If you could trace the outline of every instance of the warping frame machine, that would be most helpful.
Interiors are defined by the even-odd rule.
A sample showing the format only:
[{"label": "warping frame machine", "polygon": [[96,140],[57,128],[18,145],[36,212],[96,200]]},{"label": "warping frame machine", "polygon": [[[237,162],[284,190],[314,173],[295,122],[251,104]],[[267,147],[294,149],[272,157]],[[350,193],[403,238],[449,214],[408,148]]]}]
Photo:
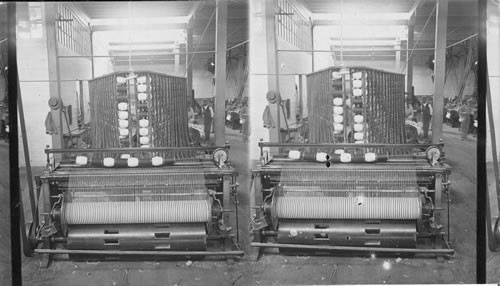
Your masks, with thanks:
[{"label": "warping frame machine", "polygon": [[101,258],[146,257],[150,259],[185,256],[190,257],[219,256],[229,258],[243,255],[238,246],[237,227],[237,172],[228,161],[229,145],[221,146],[196,147],[188,146],[186,79],[150,72],[135,72],[134,74],[114,73],[89,81],[91,113],[90,149],[46,149],[47,167],[44,173],[35,177],[37,199],[30,203],[35,206],[32,223],[27,226],[24,244],[24,251],[27,257],[39,252],[49,259],[52,255],[67,254],[76,258]]},{"label": "warping frame machine", "polygon": [[266,248],[278,248],[281,253],[306,253],[329,254],[333,251],[347,255],[378,253],[386,255],[434,255],[439,258],[446,257],[454,253],[449,244],[449,216],[450,167],[445,162],[443,141],[436,144],[406,144],[404,120],[404,75],[391,73],[364,67],[334,67],[307,75],[309,127],[309,143],[291,143],[259,142],[260,160],[252,175],[252,186],[250,195],[252,248],[252,256],[256,260]]}]

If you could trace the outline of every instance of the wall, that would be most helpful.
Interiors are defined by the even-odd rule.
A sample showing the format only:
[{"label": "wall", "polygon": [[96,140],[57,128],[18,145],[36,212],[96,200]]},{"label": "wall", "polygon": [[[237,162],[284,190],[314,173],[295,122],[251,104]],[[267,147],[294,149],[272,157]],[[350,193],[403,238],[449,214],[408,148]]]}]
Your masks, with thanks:
[{"label": "wall", "polygon": [[[487,59],[488,57],[487,65],[489,78],[490,92],[492,103],[492,108],[494,111],[498,111],[500,106],[500,98],[498,95],[500,92],[500,56],[499,52],[500,42],[500,25],[499,8],[492,5],[491,7],[488,7],[487,36]],[[500,153],[500,114],[497,112],[493,112],[493,117],[495,124],[494,128],[497,145],[496,147],[497,153]],[[490,131],[491,127],[488,122],[488,116],[487,118],[487,123],[486,156],[486,161],[491,162],[493,161]],[[496,159],[500,161],[500,158]]]},{"label": "wall", "polygon": [[[296,121],[296,111],[295,107],[299,104],[299,100],[296,96],[296,83],[298,87],[297,75],[304,75],[312,72],[312,53],[300,51],[292,45],[280,38],[278,40],[278,49],[283,50],[297,50],[297,52],[278,52],[278,67],[280,75],[279,82],[279,89],[282,100],[290,99],[290,116],[287,118],[288,124],[294,124]],[[283,114],[281,116],[281,127],[284,128],[286,127]],[[305,97],[303,100],[303,109],[307,110],[307,101]],[[306,82],[304,78],[303,86],[306,87]]]},{"label": "wall", "polygon": [[266,95],[268,91],[267,59],[267,54],[265,22],[265,0],[249,1],[250,14],[249,12],[249,22],[253,24],[249,28],[249,36],[250,40],[249,55],[251,62],[249,74],[250,103],[249,114],[249,118],[251,118],[250,130],[249,147],[250,158],[254,160],[258,159],[260,155],[258,145],[259,140],[269,141],[269,133],[268,129],[264,128],[262,122],[262,115],[267,104]]},{"label": "wall", "polygon": [[[78,109],[79,103],[77,97],[77,93],[79,93],[76,83],[80,80],[87,80],[92,77],[91,70],[91,60],[88,58],[60,58],[59,64],[61,80],[61,99],[65,106],[71,105],[72,109],[70,130],[74,130],[78,128],[77,122],[78,118]],[[58,51],[60,56],[74,56],[79,55],[74,52],[59,44]],[[67,126],[64,120],[63,128],[65,133],[67,132]],[[87,107],[88,101],[84,101],[84,105]]]},{"label": "wall", "polygon": [[[45,166],[45,155],[43,151],[46,145],[51,145],[51,136],[46,134],[44,122],[49,111],[48,100],[50,96],[48,78],[48,71],[47,48],[45,42],[45,38],[41,39],[25,40],[18,39],[17,44],[17,59],[22,101],[23,105],[30,161],[33,166]],[[18,133],[19,151],[19,166],[25,166],[25,160],[24,151],[22,148],[22,142],[21,132]]]}]

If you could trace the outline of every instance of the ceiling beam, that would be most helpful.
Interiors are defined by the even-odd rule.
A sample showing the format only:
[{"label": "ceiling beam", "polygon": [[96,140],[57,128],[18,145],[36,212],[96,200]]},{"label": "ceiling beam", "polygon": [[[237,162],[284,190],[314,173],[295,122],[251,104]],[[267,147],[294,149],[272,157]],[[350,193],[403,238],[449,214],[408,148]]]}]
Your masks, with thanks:
[{"label": "ceiling beam", "polygon": [[92,25],[92,31],[96,32],[103,31],[111,31],[144,30],[159,30],[182,29],[187,29],[187,23],[164,23],[162,24],[148,24],[126,25],[122,25],[118,24],[114,25]]},{"label": "ceiling beam", "polygon": [[[399,25],[403,26],[404,25],[408,25],[408,20],[392,19],[364,19],[348,20],[344,19],[343,24],[346,25],[354,25],[352,24],[359,25]],[[338,25],[342,24],[340,19],[331,20],[321,19],[317,19],[312,21],[313,26],[327,26]]]},{"label": "ceiling beam", "polygon": [[140,41],[138,42],[110,42],[109,45],[112,46],[120,46],[124,45],[126,46],[133,45],[131,46],[138,45],[169,45],[177,43],[174,41],[160,41],[156,42],[150,41]]},{"label": "ceiling beam", "polygon": [[415,0],[413,4],[408,13],[409,15],[410,16],[414,14],[419,5],[421,1],[422,0]]}]

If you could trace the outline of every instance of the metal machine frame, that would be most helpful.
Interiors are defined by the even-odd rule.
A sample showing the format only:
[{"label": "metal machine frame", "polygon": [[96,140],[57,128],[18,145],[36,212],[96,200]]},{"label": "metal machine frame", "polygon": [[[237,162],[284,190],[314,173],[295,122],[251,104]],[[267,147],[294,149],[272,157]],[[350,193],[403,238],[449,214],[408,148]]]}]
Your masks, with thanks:
[{"label": "metal machine frame", "polygon": [[[261,158],[257,168],[252,171],[252,184],[250,196],[251,220],[250,224],[251,234],[251,253],[252,259],[258,259],[262,254],[264,248],[273,248],[298,250],[328,253],[333,252],[354,253],[358,254],[365,253],[406,254],[418,255],[433,254],[439,258],[448,256],[454,253],[449,244],[449,201],[450,185],[449,178],[451,170],[445,161],[442,141],[439,145],[422,144],[305,144],[260,142]],[[272,225],[269,215],[269,209],[264,200],[271,193],[270,188],[274,188],[280,183],[280,173],[288,168],[315,169],[322,167],[327,168],[324,164],[304,159],[294,160],[287,158],[282,154],[271,158],[266,149],[273,150],[305,149],[321,151],[343,148],[348,149],[387,148],[393,150],[416,150],[420,151],[405,159],[389,158],[384,162],[366,163],[337,163],[348,165],[353,168],[360,168],[370,163],[372,168],[396,168],[409,163],[416,165],[417,182],[420,187],[427,188],[434,204],[432,210],[436,225],[442,224],[442,211],[447,217],[447,232],[442,228],[438,228],[431,233],[418,233],[416,238],[431,238],[432,248],[394,248],[367,246],[310,245],[298,244],[282,244],[275,242],[278,232]],[[434,158],[434,163],[428,158],[425,150],[430,150],[430,148],[438,148],[441,154],[439,158]]]},{"label": "metal machine frame", "polygon": [[[32,210],[34,221],[30,223],[25,223],[23,214],[21,218],[24,254],[29,257],[35,254],[42,254],[45,266],[49,264],[51,257],[57,254],[121,257],[147,256],[156,258],[178,256],[222,256],[230,259],[235,256],[243,256],[243,251],[239,250],[237,232],[238,225],[237,208],[238,204],[236,179],[238,175],[237,171],[224,162],[228,159],[214,158],[214,153],[222,151],[228,153],[229,145],[216,147],[186,147],[164,148],[140,148],[84,149],[45,149],[47,160],[47,168],[44,174],[35,176],[36,186],[36,193],[30,194],[30,204],[36,208]],[[54,205],[57,200],[58,185],[68,181],[69,176],[88,175],[103,175],[116,173],[117,169],[121,174],[133,174],[144,170],[150,174],[190,174],[194,172],[200,172],[204,174],[206,187],[215,190],[214,197],[223,203],[221,207],[212,218],[212,224],[217,226],[219,235],[207,235],[206,241],[218,241],[220,245],[220,250],[191,251],[156,250],[152,251],[91,250],[63,249],[56,246],[67,244],[67,239],[61,231],[56,228],[58,214],[54,210]],[[191,162],[173,161],[161,167],[109,168],[76,165],[74,161],[62,160],[56,163],[52,155],[91,154],[104,153],[111,154],[165,152],[181,152],[179,151],[203,153],[197,162]],[[236,227],[236,234],[232,231],[232,227]]]}]

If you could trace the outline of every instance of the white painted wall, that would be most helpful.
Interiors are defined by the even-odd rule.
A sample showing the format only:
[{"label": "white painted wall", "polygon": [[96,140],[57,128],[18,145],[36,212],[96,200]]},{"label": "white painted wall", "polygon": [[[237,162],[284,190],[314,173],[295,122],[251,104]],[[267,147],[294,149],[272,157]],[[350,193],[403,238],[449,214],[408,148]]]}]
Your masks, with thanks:
[{"label": "white painted wall", "polygon": [[[498,112],[500,108],[500,96],[497,95],[500,93],[500,57],[499,53],[500,41],[500,20],[498,7],[492,5],[488,7],[487,36],[487,64],[489,76],[490,92],[492,101],[493,117],[495,124],[495,135],[497,143],[496,150],[500,153],[500,113]],[[490,135],[491,127],[488,122],[488,116],[487,119],[486,162],[493,162],[491,139]]]}]

